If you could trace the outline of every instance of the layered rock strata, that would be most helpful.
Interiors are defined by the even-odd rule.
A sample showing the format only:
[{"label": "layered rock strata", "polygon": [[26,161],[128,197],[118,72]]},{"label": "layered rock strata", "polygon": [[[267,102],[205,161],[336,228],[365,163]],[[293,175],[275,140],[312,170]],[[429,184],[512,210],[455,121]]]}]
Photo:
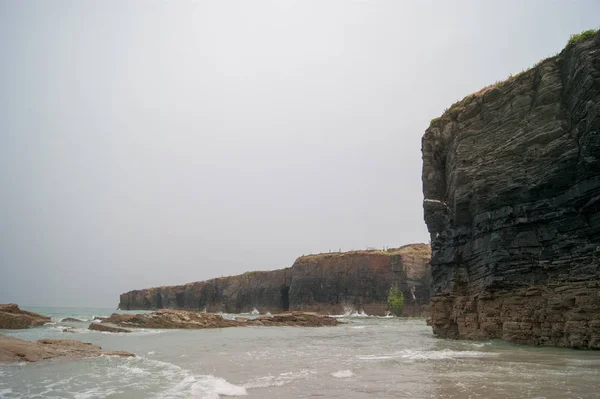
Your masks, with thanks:
[{"label": "layered rock strata", "polygon": [[43,315],[22,310],[15,304],[0,304],[0,329],[22,329],[40,326],[51,321],[51,318]]},{"label": "layered rock strata", "polygon": [[600,33],[567,46],[561,53],[506,81],[484,89],[460,101],[431,123],[422,140],[424,212],[432,243],[432,287],[430,309],[432,330],[440,337],[479,339],[497,338],[523,344],[600,349]]},{"label": "layered rock strata", "polygon": [[418,315],[429,298],[429,265],[430,249],[428,244],[412,244],[400,248],[384,251],[372,250],[302,256],[289,268],[272,271],[245,273],[241,275],[214,279],[177,286],[170,286],[131,291],[121,295],[119,308],[125,310],[171,308],[205,310],[209,312],[242,313],[258,309],[262,312],[309,311],[327,314],[343,314],[346,307],[373,314],[384,315],[387,311],[387,295],[392,284],[396,284],[405,293],[405,314]]}]

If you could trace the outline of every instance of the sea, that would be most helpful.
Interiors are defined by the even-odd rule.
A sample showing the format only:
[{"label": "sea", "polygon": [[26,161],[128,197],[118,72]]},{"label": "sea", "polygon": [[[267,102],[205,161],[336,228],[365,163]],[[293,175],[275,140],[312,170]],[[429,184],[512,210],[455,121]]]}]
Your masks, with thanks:
[{"label": "sea", "polygon": [[[130,333],[108,333],[87,330],[95,316],[107,316],[118,311],[108,309],[21,307],[28,310],[51,316],[52,322],[37,328],[22,330],[0,330],[0,333],[27,340],[46,338],[75,339],[96,344],[107,350],[124,350],[136,353],[136,358],[101,357],[76,360],[56,359],[34,363],[16,363],[0,365],[0,398],[211,398],[243,397],[252,398],[577,398],[600,398],[600,352],[522,346],[496,341],[456,341],[436,338],[424,319],[369,316],[349,309],[345,314],[335,316],[347,324],[331,327],[308,328],[294,327],[248,327],[196,330],[163,330],[143,329]],[[82,322],[60,322],[65,317],[79,318]],[[72,327],[72,332],[64,332],[65,327]],[[238,315],[223,314],[228,319]]]}]

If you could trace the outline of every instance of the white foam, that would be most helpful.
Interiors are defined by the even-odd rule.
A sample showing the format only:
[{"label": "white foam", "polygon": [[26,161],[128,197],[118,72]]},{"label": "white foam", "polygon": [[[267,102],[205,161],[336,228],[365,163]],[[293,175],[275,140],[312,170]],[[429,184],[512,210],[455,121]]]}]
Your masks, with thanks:
[{"label": "white foam", "polygon": [[495,353],[472,351],[456,351],[448,349],[437,351],[428,351],[407,349],[402,351],[388,354],[357,356],[361,360],[385,360],[394,359],[417,360],[438,360],[464,358],[473,358],[491,356],[497,355]]},{"label": "white foam", "polygon": [[357,329],[363,329],[367,327],[363,325],[361,326],[353,326],[350,328]]},{"label": "white foam", "polygon": [[148,354],[146,355],[153,355],[157,353],[154,351],[150,351],[146,353]]},{"label": "white foam", "polygon": [[342,379],[343,378],[349,378],[353,376],[354,376],[354,374],[351,370],[347,369],[348,370],[342,370],[335,372],[331,373],[331,374],[333,377]]},{"label": "white foam", "polygon": [[230,397],[233,396],[243,396],[247,395],[246,388],[232,384],[222,378],[209,375],[210,376],[204,376],[197,378],[197,381],[192,384],[191,389],[192,398],[205,399],[218,399],[221,395]]},{"label": "white foam", "polygon": [[6,389],[0,389],[0,398],[4,398],[7,395],[12,393],[13,392],[12,389],[8,388]]},{"label": "white foam", "polygon": [[275,387],[279,387],[290,383],[296,380],[309,378],[308,377],[313,374],[316,374],[316,372],[304,369],[297,372],[292,372],[282,373],[276,376],[271,375],[254,379],[244,384],[244,387],[248,389],[259,388]]},{"label": "white foam", "polygon": [[255,307],[250,314],[255,315],[259,315],[260,313]]}]

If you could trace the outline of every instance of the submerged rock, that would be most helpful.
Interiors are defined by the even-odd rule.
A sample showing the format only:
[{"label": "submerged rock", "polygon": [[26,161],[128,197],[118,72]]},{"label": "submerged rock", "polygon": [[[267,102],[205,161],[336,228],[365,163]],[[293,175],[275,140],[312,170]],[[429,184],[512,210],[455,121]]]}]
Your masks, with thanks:
[{"label": "submerged rock", "polygon": [[79,358],[104,355],[114,356],[129,357],[136,356],[132,353],[123,351],[106,351],[99,347],[92,344],[74,340],[50,339],[41,339],[37,341],[27,341],[0,334],[0,362],[23,361],[32,362],[59,357]]},{"label": "submerged rock", "polygon": [[151,313],[143,314],[114,314],[101,322],[108,323],[124,327],[167,329],[196,329],[253,326],[302,326],[307,327],[334,326],[340,323],[337,319],[308,313],[296,312],[288,313],[272,316],[262,316],[255,319],[250,319],[238,317],[234,320],[225,319],[219,315],[200,312],[169,309],[162,309]]},{"label": "submerged rock", "polygon": [[432,249],[431,324],[436,335],[447,338],[500,339],[523,344],[600,349],[600,210],[600,32],[567,46],[561,53],[506,81],[486,88],[453,105],[443,116],[432,121],[422,140],[423,166],[424,217],[431,235]]},{"label": "submerged rock", "polygon": [[84,322],[84,320],[77,319],[77,318],[68,317],[60,320],[60,322]]},{"label": "submerged rock", "polygon": [[0,329],[22,329],[40,326],[51,321],[51,318],[43,315],[22,310],[15,304],[0,304]]},{"label": "submerged rock", "polygon": [[120,333],[129,333],[132,331],[123,328],[115,327],[103,324],[97,323],[91,323],[88,328],[89,330],[105,332]]}]

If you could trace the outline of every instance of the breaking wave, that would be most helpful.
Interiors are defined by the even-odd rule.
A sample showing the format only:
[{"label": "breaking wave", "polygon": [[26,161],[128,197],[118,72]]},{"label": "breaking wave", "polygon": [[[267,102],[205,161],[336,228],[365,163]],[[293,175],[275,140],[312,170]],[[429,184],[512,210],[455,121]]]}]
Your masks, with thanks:
[{"label": "breaking wave", "polygon": [[473,358],[491,356],[497,355],[494,353],[475,351],[458,351],[447,349],[436,351],[430,351],[406,349],[401,351],[388,354],[367,355],[361,356],[357,356],[358,359],[363,360],[439,360],[463,358]]}]

